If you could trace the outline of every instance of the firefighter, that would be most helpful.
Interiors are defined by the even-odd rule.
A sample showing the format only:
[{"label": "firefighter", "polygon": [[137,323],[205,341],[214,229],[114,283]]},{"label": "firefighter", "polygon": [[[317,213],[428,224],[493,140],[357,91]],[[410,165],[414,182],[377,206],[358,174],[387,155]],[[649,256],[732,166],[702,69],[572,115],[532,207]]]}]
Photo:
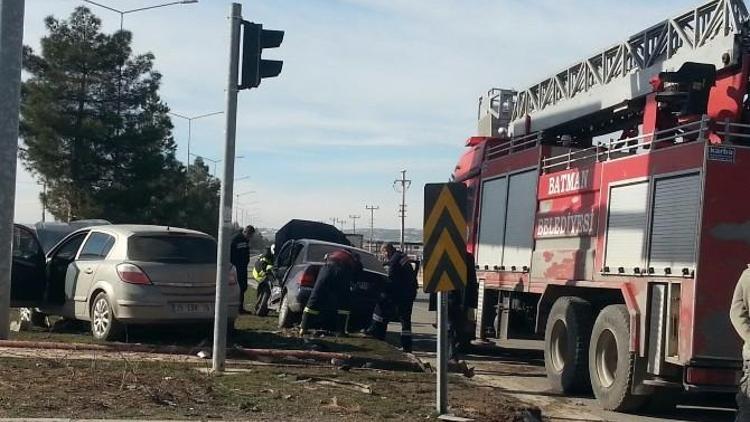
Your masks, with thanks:
[{"label": "firefighter", "polygon": [[271,248],[267,248],[264,254],[258,258],[253,268],[252,274],[254,279],[258,282],[257,289],[257,295],[255,307],[255,313],[264,317],[267,312],[267,306],[271,291],[271,285],[270,278],[273,267],[273,257]]},{"label": "firefighter", "polygon": [[237,275],[237,279],[240,289],[240,301],[239,314],[248,314],[244,307],[244,299],[248,284],[249,247],[249,242],[255,232],[255,228],[251,225],[249,225],[233,237],[230,247],[230,262],[235,267]]},{"label": "firefighter", "polygon": [[300,328],[300,335],[306,334],[308,329],[314,325],[320,325],[325,326],[335,314],[335,330],[338,336],[346,336],[350,313],[350,297],[352,285],[360,278],[362,271],[362,266],[359,255],[344,249],[337,249],[327,254],[324,258],[325,264],[321,269],[317,277],[315,285],[303,313]]},{"label": "firefighter", "polygon": [[366,333],[384,341],[389,320],[396,315],[401,324],[401,346],[404,351],[410,353],[412,349],[412,340],[411,323],[412,311],[418,287],[416,273],[411,261],[407,255],[397,250],[392,243],[387,243],[382,250],[387,260],[389,282],[385,289],[384,294],[374,310],[371,324]]},{"label": "firefighter", "polygon": [[746,269],[742,274],[735,288],[730,310],[730,319],[736,331],[743,342],[742,356],[743,358],[743,373],[736,397],[738,408],[736,421],[741,422],[750,422],[750,269]]}]

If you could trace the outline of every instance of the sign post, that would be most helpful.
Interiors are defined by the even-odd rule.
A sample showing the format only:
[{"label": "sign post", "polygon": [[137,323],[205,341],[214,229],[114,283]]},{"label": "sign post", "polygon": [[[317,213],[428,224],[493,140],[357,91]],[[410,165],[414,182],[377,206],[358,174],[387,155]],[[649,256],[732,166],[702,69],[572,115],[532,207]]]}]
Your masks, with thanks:
[{"label": "sign post", "polygon": [[437,369],[436,409],[440,415],[447,413],[448,396],[447,375],[447,364],[449,352],[448,325],[448,303],[447,292],[464,289],[467,283],[468,272],[466,256],[466,219],[465,214],[467,194],[465,185],[458,183],[444,183],[442,184],[427,184],[424,189],[425,207],[423,234],[425,262],[424,271],[424,291],[428,293],[437,293],[438,305]]}]

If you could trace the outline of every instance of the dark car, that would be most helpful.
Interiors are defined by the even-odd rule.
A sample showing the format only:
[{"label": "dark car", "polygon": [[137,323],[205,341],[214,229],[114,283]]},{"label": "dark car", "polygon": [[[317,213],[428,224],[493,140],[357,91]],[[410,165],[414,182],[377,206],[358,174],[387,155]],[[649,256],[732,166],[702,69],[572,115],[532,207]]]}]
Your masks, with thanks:
[{"label": "dark car", "polygon": [[351,315],[348,330],[355,331],[364,328],[369,324],[373,310],[383,286],[387,279],[387,275],[381,262],[371,253],[351,246],[311,239],[288,240],[277,253],[275,272],[280,281],[272,295],[271,306],[279,311],[279,328],[288,328],[300,320],[302,312],[307,303],[320,270],[324,264],[325,255],[337,249],[346,249],[359,254],[364,268],[362,277],[351,285],[352,292]]}]

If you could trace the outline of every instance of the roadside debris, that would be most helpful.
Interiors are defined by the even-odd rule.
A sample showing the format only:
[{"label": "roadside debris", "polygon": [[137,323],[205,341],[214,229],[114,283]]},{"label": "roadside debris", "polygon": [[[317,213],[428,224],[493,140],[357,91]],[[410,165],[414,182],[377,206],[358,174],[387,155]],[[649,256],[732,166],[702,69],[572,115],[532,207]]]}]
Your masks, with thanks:
[{"label": "roadside debris", "polygon": [[372,387],[369,385],[352,381],[340,380],[331,378],[313,377],[298,377],[294,382],[295,384],[314,383],[321,385],[346,389],[359,392],[365,394],[373,394]]}]

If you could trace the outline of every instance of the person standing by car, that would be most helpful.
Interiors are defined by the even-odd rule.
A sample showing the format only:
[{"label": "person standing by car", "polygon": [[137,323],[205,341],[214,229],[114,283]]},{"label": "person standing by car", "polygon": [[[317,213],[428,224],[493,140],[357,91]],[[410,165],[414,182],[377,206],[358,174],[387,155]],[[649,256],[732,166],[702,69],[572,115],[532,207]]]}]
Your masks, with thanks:
[{"label": "person standing by car", "polygon": [[271,291],[271,283],[270,279],[273,266],[273,256],[271,248],[266,248],[265,253],[261,256],[258,259],[254,265],[252,273],[254,279],[258,282],[257,287],[257,296],[255,306],[255,314],[261,316],[266,316],[268,313],[268,300],[270,299]]},{"label": "person standing by car", "polygon": [[255,233],[255,228],[251,225],[249,225],[233,237],[230,247],[230,262],[235,267],[237,274],[237,279],[240,290],[240,303],[239,312],[242,314],[247,314],[244,305],[245,292],[247,291],[248,283],[249,248],[249,241]]},{"label": "person standing by car", "polygon": [[737,415],[735,421],[742,422],[750,421],[750,269],[745,269],[736,285],[730,309],[730,319],[733,326],[743,342],[742,356],[743,358],[743,373],[736,397],[738,408]]},{"label": "person standing by car", "polygon": [[300,335],[306,334],[308,329],[315,324],[326,325],[335,314],[335,330],[338,335],[346,335],[350,313],[350,297],[352,285],[360,278],[363,270],[359,255],[344,249],[337,249],[327,254],[324,258],[325,264],[321,269],[318,275],[312,292],[303,313],[300,328]]},{"label": "person standing by car", "polygon": [[387,260],[389,282],[380,301],[376,306],[372,318],[372,323],[366,332],[376,338],[384,340],[391,315],[396,315],[401,323],[401,345],[403,350],[410,353],[412,349],[412,342],[411,321],[413,305],[415,300],[418,286],[416,272],[411,260],[406,254],[397,250],[392,243],[387,243],[382,250]]}]

